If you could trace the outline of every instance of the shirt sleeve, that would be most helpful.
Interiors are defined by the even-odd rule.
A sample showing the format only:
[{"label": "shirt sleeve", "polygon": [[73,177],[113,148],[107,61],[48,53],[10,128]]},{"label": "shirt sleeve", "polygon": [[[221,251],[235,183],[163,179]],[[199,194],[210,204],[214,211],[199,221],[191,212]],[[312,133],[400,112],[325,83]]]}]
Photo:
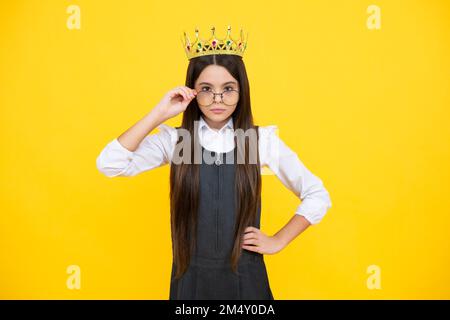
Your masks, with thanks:
[{"label": "shirt sleeve", "polygon": [[96,160],[96,165],[99,171],[108,177],[127,176],[134,176],[138,174],[164,165],[170,162],[177,138],[177,134],[176,129],[164,124],[158,126],[159,132],[151,134],[145,137],[140,144],[137,149],[133,152],[124,147],[116,138],[109,142],[100,153]]},{"label": "shirt sleeve", "polygon": [[273,125],[272,126],[260,127],[260,156],[261,166],[267,165],[282,183],[296,195],[302,201],[297,208],[295,213],[303,216],[312,224],[316,224],[321,221],[329,208],[331,208],[331,202],[329,194],[325,188],[321,179],[308,170],[296,153],[289,148],[276,134],[277,126]]}]

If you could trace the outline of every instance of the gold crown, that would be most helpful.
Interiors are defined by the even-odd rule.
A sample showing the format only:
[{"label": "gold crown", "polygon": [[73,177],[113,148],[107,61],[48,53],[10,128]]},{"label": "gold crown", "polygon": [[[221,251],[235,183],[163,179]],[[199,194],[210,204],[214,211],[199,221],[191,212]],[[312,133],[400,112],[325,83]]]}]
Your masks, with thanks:
[{"label": "gold crown", "polygon": [[229,54],[238,55],[242,57],[247,46],[248,32],[247,33],[247,37],[244,39],[242,27],[240,33],[240,39],[233,39],[230,34],[231,32],[231,28],[232,27],[228,26],[227,34],[224,39],[218,39],[215,35],[215,27],[212,27],[212,34],[210,38],[206,40],[199,38],[198,28],[195,29],[195,33],[196,37],[195,41],[191,43],[190,39],[184,31],[184,42],[182,38],[181,40],[188,59],[189,60],[195,57],[207,55],[218,54]]}]

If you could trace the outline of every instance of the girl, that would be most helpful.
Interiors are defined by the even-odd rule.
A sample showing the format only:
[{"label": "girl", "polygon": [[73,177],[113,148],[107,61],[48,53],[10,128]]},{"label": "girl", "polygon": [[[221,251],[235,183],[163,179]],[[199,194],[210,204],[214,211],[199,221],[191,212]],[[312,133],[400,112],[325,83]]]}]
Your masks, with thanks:
[{"label": "girl", "polygon": [[[258,127],[254,125],[250,101],[249,82],[241,55],[214,51],[190,58],[185,86],[179,86],[167,92],[160,102],[144,117],[117,138],[108,143],[97,158],[97,168],[107,177],[132,176],[170,163],[170,200],[172,247],[173,257],[169,299],[274,299],[269,283],[263,256],[279,252],[307,227],[320,221],[331,206],[330,197],[321,180],[309,171],[294,152],[275,134],[276,126]],[[260,230],[261,197],[261,168],[267,165],[287,188],[296,194],[302,201],[291,220],[278,232],[271,237]],[[237,161],[243,141],[235,133],[237,129],[256,131],[257,162],[251,163],[244,154],[244,163]],[[183,112],[181,127],[174,128],[162,123]],[[200,163],[192,163],[196,147],[201,149]],[[245,150],[249,150],[251,142],[244,137]],[[175,160],[181,152],[184,161]],[[156,133],[149,134],[157,127],[161,130]]]}]

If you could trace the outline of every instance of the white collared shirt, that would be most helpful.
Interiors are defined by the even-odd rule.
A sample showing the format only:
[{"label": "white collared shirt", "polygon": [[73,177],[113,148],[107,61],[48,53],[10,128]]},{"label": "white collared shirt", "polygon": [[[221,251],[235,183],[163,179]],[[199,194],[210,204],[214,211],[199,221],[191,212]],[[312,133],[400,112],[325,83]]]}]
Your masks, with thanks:
[{"label": "white collared shirt", "polygon": [[222,128],[218,130],[213,129],[209,127],[209,126],[201,115],[199,122],[198,130],[199,142],[205,149],[216,152],[221,153],[226,153],[230,151],[234,148],[234,141],[233,120],[231,116],[226,124]]},{"label": "white collared shirt", "polygon": [[[321,180],[307,169],[296,153],[291,150],[276,134],[277,125],[259,126],[259,153],[261,169],[266,165],[287,188],[293,192],[301,201],[295,213],[304,216],[311,224],[318,224],[331,206],[330,197]],[[159,124],[159,132],[146,136],[134,152],[127,149],[115,138],[107,144],[96,159],[96,164],[99,171],[108,177],[124,176],[134,176],[145,171],[151,170],[171,162],[173,153],[178,137],[177,129],[165,124]],[[198,128],[199,142],[205,149],[220,153],[225,153],[231,151],[235,144],[234,140],[233,121],[232,116],[220,130],[211,129],[201,116]]]}]

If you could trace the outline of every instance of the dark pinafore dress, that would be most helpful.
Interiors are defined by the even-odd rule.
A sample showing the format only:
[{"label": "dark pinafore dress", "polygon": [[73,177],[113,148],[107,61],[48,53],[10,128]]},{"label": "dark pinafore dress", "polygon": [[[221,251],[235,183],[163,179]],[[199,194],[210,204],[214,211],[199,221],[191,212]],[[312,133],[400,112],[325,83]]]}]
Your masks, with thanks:
[{"label": "dark pinafore dress", "polygon": [[[269,283],[263,255],[252,251],[243,250],[238,264],[237,275],[231,268],[230,258],[233,244],[233,235],[235,220],[235,200],[234,196],[235,184],[235,165],[233,159],[233,150],[227,153],[217,153],[202,148],[202,152],[209,153],[210,159],[219,159],[210,165],[204,161],[200,164],[200,187],[197,238],[197,245],[187,270],[180,279],[174,279],[175,265],[172,261],[172,266],[170,290],[170,300],[178,300],[182,299],[193,300],[231,299],[236,300],[247,299],[274,300]],[[260,219],[261,207],[259,205],[255,227],[260,228]]]}]

